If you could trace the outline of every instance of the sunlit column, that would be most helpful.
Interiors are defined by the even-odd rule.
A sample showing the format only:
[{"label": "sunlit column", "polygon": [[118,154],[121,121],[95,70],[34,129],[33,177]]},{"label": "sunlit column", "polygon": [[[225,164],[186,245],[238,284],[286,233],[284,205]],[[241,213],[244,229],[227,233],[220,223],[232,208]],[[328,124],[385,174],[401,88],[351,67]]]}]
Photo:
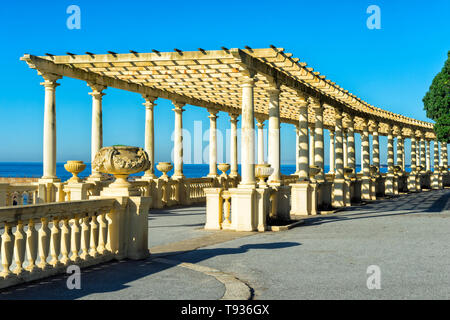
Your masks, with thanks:
[{"label": "sunlit column", "polygon": [[403,156],[402,139],[403,139],[401,133],[401,129],[398,130],[400,131],[399,134],[397,136],[397,165],[401,167],[403,170]]},{"label": "sunlit column", "polygon": [[269,178],[269,182],[274,183],[281,183],[280,162],[280,121],[279,100],[280,90],[275,88],[268,89],[269,99],[269,111],[268,154],[268,162],[273,169],[273,173]]},{"label": "sunlit column", "polygon": [[[91,83],[88,83],[88,86],[93,90],[88,94],[92,96],[92,116],[91,139],[91,163],[93,162],[98,151],[102,148],[103,142],[102,114],[102,98],[105,94],[102,92],[107,87]],[[91,168],[91,174],[90,178],[95,179],[101,179],[101,173]]]},{"label": "sunlit column", "polygon": [[[242,178],[239,186],[255,186],[255,155],[254,112],[254,93],[255,79],[247,76],[242,82],[241,86],[242,90],[242,117],[241,140],[241,174]],[[270,121],[269,126],[270,128]]]},{"label": "sunlit column", "polygon": [[448,155],[447,142],[443,142],[441,143],[442,153],[442,164],[443,166],[445,171],[449,170],[448,169]]},{"label": "sunlit column", "polygon": [[[329,160],[330,164],[329,173],[335,173],[335,131],[331,130],[329,130],[330,136],[330,151]],[[341,127],[342,125],[342,119],[341,121]]]},{"label": "sunlit column", "polygon": [[361,137],[362,151],[361,157],[362,161],[361,162],[363,166],[363,170],[362,172],[364,177],[369,177],[370,175],[370,152],[369,139],[368,122],[364,118],[363,123],[363,129]]},{"label": "sunlit column", "polygon": [[372,142],[373,149],[372,147],[373,153],[373,165],[380,169],[380,160],[379,141],[379,123],[378,120],[375,124],[374,129],[372,133],[372,138],[373,144]]},{"label": "sunlit column", "polygon": [[265,155],[264,148],[264,119],[263,119],[259,117],[256,118],[257,122],[257,126],[258,130],[257,129],[258,143],[258,164],[264,164],[265,162],[265,158],[264,153]]},{"label": "sunlit column", "polygon": [[177,179],[184,178],[183,169],[183,137],[182,132],[183,128],[182,121],[182,114],[184,110],[183,108],[185,104],[177,101],[173,101],[175,116],[174,142],[174,151],[173,155],[174,161],[174,173],[172,178]]},{"label": "sunlit column", "polygon": [[298,130],[299,150],[299,159],[298,163],[299,171],[299,180],[304,181],[309,180],[309,165],[308,161],[309,155],[309,150],[313,147],[308,144],[308,104],[307,100],[302,96],[299,100],[299,121],[298,125],[299,131]]},{"label": "sunlit column", "polygon": [[314,126],[310,126],[309,131],[309,144],[310,148],[309,149],[309,163],[311,166],[314,165],[314,155],[315,137],[314,130],[315,132],[315,128]]},{"label": "sunlit column", "polygon": [[431,141],[427,139],[426,141],[425,139],[426,149],[426,170],[429,171],[431,170],[431,159],[430,155]]},{"label": "sunlit column", "polygon": [[208,109],[209,114],[211,114],[207,117],[210,119],[209,142],[209,172],[208,177],[217,177],[217,121],[218,115],[217,117],[218,110],[214,109]]},{"label": "sunlit column", "polygon": [[146,171],[144,176],[150,178],[156,178],[155,171],[154,172],[155,164],[155,148],[154,125],[154,107],[156,106],[155,101],[158,98],[156,97],[146,95],[142,95],[146,102],[142,104],[145,106],[145,151],[147,152],[150,162],[150,168]]},{"label": "sunlit column", "polygon": [[413,132],[413,134],[411,137],[411,172],[416,172],[417,168],[417,163],[416,138]]},{"label": "sunlit column", "polygon": [[353,174],[356,174],[356,165],[355,146],[354,125],[354,116],[350,114],[346,114],[349,121],[349,124],[347,129],[348,139],[347,137],[348,143],[348,167],[352,169],[353,169]]},{"label": "sunlit column", "polygon": [[343,148],[343,139],[342,132],[343,134],[342,119],[342,114],[339,109],[335,109],[335,140],[336,138],[335,147],[335,169],[336,173],[335,178],[338,179],[344,179],[344,164],[343,153],[344,155]]},{"label": "sunlit column", "polygon": [[439,165],[440,161],[439,160],[439,143],[436,139],[433,144],[434,144],[434,168],[433,168],[436,173],[439,169]]},{"label": "sunlit column", "polygon": [[346,129],[343,129],[342,133],[343,135],[343,151],[344,167],[348,167],[348,133]]},{"label": "sunlit column", "polygon": [[392,130],[393,130],[391,125],[388,125],[388,157],[387,161],[388,167],[388,173],[392,174],[393,172],[394,174],[394,141],[393,134]]},{"label": "sunlit column", "polygon": [[231,131],[230,152],[230,177],[234,178],[238,176],[238,162],[237,141],[237,130],[238,114],[230,114]]},{"label": "sunlit column", "polygon": [[45,81],[41,83],[45,89],[44,116],[43,150],[43,175],[42,179],[47,179],[55,181],[58,180],[56,173],[56,114],[55,95],[56,87],[60,85],[56,81],[62,78],[61,76],[50,74],[43,74],[42,76]]},{"label": "sunlit column", "polygon": [[422,172],[426,170],[426,147],[425,136],[422,132],[421,134],[420,141],[420,164],[422,167]]},{"label": "sunlit column", "polygon": [[295,127],[296,137],[296,169],[295,174],[298,175],[299,171],[299,153],[300,149],[299,142],[299,128],[298,123]]},{"label": "sunlit column", "polygon": [[314,162],[315,166],[319,167],[321,171],[317,174],[316,178],[319,182],[324,181],[325,177],[324,172],[324,147],[323,124],[323,113],[324,107],[322,101],[314,99],[313,102],[313,106],[315,113],[315,127],[314,136],[315,134],[314,143]]}]

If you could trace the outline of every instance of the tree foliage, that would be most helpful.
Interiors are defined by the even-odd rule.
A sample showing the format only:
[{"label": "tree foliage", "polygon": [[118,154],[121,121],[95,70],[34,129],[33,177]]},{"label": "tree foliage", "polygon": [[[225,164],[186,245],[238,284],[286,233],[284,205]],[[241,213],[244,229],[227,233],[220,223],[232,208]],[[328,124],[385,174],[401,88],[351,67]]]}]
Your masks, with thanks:
[{"label": "tree foliage", "polygon": [[444,142],[450,142],[450,52],[449,50],[447,59],[442,70],[434,78],[428,92],[423,99],[424,107],[427,117],[435,121],[435,130],[438,140]]}]

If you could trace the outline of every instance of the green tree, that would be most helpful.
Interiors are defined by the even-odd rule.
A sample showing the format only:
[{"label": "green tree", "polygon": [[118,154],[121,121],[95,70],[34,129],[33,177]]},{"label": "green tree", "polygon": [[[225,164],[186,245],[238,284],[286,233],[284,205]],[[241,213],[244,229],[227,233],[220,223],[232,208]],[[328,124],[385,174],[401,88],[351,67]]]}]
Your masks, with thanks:
[{"label": "green tree", "polygon": [[442,142],[450,142],[450,50],[448,53],[448,57],[441,71],[434,78],[428,92],[423,99],[424,107],[427,117],[435,121],[435,125],[434,127],[438,140]]}]

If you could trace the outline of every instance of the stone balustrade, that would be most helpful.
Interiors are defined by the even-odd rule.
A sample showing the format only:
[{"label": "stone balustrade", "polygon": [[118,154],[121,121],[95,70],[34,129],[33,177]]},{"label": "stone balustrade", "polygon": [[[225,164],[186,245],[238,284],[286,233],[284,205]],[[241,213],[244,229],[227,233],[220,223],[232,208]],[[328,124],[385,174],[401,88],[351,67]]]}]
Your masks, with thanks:
[{"label": "stone balustrade", "polygon": [[81,267],[89,266],[114,259],[141,259],[149,255],[147,244],[148,222],[147,215],[150,203],[149,197],[123,197],[115,199],[97,199],[25,206],[6,207],[0,209],[0,225],[3,230],[0,249],[1,263],[0,288],[43,278],[60,273],[65,273],[69,265],[77,265]]},{"label": "stone balustrade", "polygon": [[0,183],[0,207],[6,206],[23,205],[36,204],[38,197],[38,188],[37,184],[33,183]]}]

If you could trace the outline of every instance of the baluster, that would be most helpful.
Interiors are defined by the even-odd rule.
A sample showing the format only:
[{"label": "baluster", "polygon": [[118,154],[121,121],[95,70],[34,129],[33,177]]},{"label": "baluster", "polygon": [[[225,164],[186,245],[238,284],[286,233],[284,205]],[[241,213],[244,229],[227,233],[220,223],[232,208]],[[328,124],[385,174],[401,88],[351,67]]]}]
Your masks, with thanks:
[{"label": "baluster", "polygon": [[2,236],[1,253],[1,262],[3,269],[0,276],[7,278],[13,275],[9,268],[12,262],[13,251],[14,241],[12,233],[12,224],[4,222],[4,232]]},{"label": "baluster", "polygon": [[86,260],[89,258],[89,240],[90,230],[88,222],[90,217],[86,216],[82,218],[81,231],[81,252],[82,250],[80,257],[81,259]]},{"label": "baluster", "polygon": [[105,213],[101,213],[97,218],[98,223],[99,221],[99,231],[98,250],[97,248],[98,253],[102,255],[102,254],[106,253],[106,249],[107,233],[108,229],[106,228],[108,227],[107,222],[105,218]]},{"label": "baluster", "polygon": [[90,229],[90,246],[89,255],[93,258],[94,258],[98,257],[97,246],[98,246],[99,228],[96,213],[95,213],[91,216]]},{"label": "baluster", "polygon": [[58,267],[62,265],[59,261],[60,248],[61,240],[61,236],[59,226],[59,221],[60,221],[58,217],[54,217],[53,220],[53,225],[51,229],[50,250],[50,254],[52,258],[50,262],[50,264],[54,267]]},{"label": "baluster", "polygon": [[41,218],[41,227],[38,234],[38,249],[40,261],[41,262],[37,265],[43,270],[47,270],[49,265],[46,260],[48,256],[49,251],[50,237],[50,230],[48,226],[48,219],[46,218]]},{"label": "baluster", "polygon": [[24,259],[25,257],[26,239],[26,235],[23,229],[24,228],[23,223],[23,222],[19,220],[17,225],[15,234],[14,235],[15,239],[14,248],[14,255],[15,259],[16,267],[13,272],[18,275],[19,275],[24,271],[23,266]]},{"label": "baluster", "polygon": [[61,256],[62,254],[61,262],[63,265],[67,265],[69,261],[70,243],[70,231],[69,220],[68,218],[64,218],[62,222],[63,223],[61,229]]},{"label": "baluster", "polygon": [[72,223],[71,228],[71,252],[72,254],[70,260],[76,263],[80,261],[79,253],[80,249],[80,241],[81,233],[80,229],[79,220],[80,219],[78,215],[75,215],[73,219],[71,219]]},{"label": "baluster", "polygon": [[26,249],[28,260],[28,265],[26,268],[27,271],[32,272],[36,271],[37,267],[35,263],[37,258],[38,236],[38,234],[35,228],[35,224],[33,219],[30,219],[28,225],[28,229],[26,234],[27,236],[26,245]]},{"label": "baluster", "polygon": [[230,202],[231,194],[227,193],[229,192],[225,192],[223,193],[224,205],[224,220],[223,225],[228,227],[229,226],[231,225],[231,218],[230,220],[231,214],[231,206]]}]

